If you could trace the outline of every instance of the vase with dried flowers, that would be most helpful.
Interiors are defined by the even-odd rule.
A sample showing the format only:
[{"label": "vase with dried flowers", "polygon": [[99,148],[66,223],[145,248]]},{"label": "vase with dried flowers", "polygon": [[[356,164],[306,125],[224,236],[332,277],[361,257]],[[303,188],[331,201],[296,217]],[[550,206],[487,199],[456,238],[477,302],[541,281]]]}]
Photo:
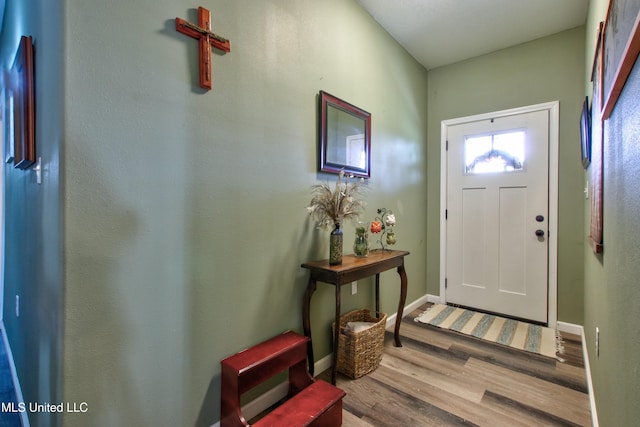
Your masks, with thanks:
[{"label": "vase with dried flowers", "polygon": [[345,220],[357,220],[364,209],[366,203],[362,195],[363,186],[361,185],[364,180],[349,182],[348,177],[344,179],[344,171],[340,171],[334,189],[327,183],[312,185],[312,198],[307,210],[320,228],[327,229],[333,226],[334,228],[330,236],[330,249],[329,264],[337,265],[342,263],[343,236],[341,227]]}]

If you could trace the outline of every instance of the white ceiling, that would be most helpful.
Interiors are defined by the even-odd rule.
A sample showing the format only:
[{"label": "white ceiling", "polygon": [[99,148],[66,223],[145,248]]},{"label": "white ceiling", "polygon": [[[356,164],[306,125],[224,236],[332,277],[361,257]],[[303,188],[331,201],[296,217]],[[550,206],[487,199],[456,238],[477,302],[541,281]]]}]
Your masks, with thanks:
[{"label": "white ceiling", "polygon": [[495,51],[583,25],[586,20],[589,0],[357,0],[374,18],[385,29],[415,58],[429,70],[434,68]]}]

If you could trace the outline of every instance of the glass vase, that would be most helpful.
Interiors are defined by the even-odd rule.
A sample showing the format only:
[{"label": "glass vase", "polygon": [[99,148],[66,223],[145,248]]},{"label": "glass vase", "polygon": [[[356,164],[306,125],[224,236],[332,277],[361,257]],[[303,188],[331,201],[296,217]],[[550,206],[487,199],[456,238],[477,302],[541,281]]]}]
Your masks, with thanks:
[{"label": "glass vase", "polygon": [[356,225],[355,239],[353,249],[355,257],[367,257],[369,253],[368,230],[368,224],[360,222],[359,221]]},{"label": "glass vase", "polygon": [[342,263],[343,241],[343,232],[340,227],[340,223],[336,223],[335,228],[330,235],[330,244],[329,265],[338,265]]}]

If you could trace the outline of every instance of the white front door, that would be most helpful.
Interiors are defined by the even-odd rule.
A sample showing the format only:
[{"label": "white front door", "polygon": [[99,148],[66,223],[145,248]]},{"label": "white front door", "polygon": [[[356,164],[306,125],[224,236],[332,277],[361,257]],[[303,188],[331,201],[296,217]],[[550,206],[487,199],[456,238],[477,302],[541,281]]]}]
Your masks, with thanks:
[{"label": "white front door", "polygon": [[542,110],[464,123],[447,127],[448,149],[446,155],[446,298],[447,302],[534,321],[547,322],[548,280],[549,154],[549,111]]}]

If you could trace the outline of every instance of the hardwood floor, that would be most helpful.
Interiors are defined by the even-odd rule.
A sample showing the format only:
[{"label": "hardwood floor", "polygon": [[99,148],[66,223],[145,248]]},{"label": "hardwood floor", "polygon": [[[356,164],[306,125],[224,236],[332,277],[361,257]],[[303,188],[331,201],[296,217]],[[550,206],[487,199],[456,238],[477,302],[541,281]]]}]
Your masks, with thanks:
[{"label": "hardwood floor", "polygon": [[[426,309],[426,304],[403,319],[401,333],[403,348],[394,348],[391,331],[386,334],[384,355],[380,365],[374,372],[355,380],[338,373],[337,386],[348,392],[343,402],[343,426],[492,426],[591,426],[588,394],[580,338],[570,334],[562,334],[565,341],[564,362],[500,346],[417,322],[413,320]],[[326,380],[328,371],[319,376]]]}]

